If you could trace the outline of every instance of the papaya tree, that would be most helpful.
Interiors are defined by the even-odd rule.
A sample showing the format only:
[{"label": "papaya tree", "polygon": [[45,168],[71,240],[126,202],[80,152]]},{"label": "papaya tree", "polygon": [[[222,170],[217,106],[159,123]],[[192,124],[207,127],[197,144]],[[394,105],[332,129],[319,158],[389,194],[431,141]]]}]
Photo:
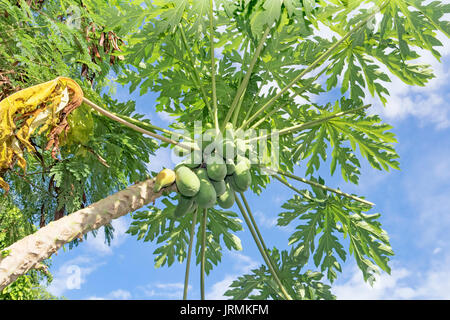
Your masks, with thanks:
[{"label": "papaya tree", "polygon": [[[184,299],[187,297],[191,260],[194,252],[201,274],[201,299],[205,298],[205,276],[220,263],[224,244],[228,250],[241,250],[243,246],[236,234],[246,224],[265,264],[236,279],[225,294],[233,299],[334,299],[330,286],[341,271],[341,263],[352,256],[367,282],[372,282],[379,269],[390,273],[389,260],[394,253],[371,202],[360,196],[329,187],[320,175],[320,169],[329,158],[331,175],[340,170],[343,181],[358,184],[361,161],[367,161],[375,170],[399,169],[393,128],[372,112],[367,101],[371,95],[385,105],[389,98],[389,81],[396,76],[409,85],[425,86],[434,75],[428,66],[416,62],[427,51],[439,60],[440,37],[449,37],[449,22],[444,20],[450,6],[437,1],[429,3],[417,0],[268,0],[254,1],[202,0],[113,2],[87,1],[62,1],[66,7],[44,1],[34,2],[0,0],[5,49],[0,68],[9,90],[2,101],[2,186],[4,193],[31,221],[40,225],[40,229],[5,248],[0,259],[0,289],[37,267],[65,244],[77,245],[87,233],[104,226],[110,240],[113,234],[110,221],[131,212],[133,220],[128,232],[145,241],[156,241],[155,266],[170,266],[176,261],[186,263]],[[284,204],[278,218],[278,226],[292,225],[296,229],[289,237],[289,251],[267,245],[258,227],[245,193],[260,194],[269,183],[282,183],[294,196]],[[135,114],[133,102],[118,103],[105,93],[112,72],[116,75],[113,81],[145,94],[154,92],[158,94],[153,110],[170,115],[174,119],[167,129],[158,127],[143,115]],[[177,166],[152,177],[145,165],[158,148],[182,149],[188,156]],[[43,83],[49,92],[37,99],[32,87]],[[294,174],[299,165],[306,165],[305,178]],[[8,113],[12,101],[20,107],[16,113]],[[38,28],[46,37],[31,37]],[[45,119],[37,123],[38,114],[43,114]],[[78,24],[68,23],[75,16]]]}]

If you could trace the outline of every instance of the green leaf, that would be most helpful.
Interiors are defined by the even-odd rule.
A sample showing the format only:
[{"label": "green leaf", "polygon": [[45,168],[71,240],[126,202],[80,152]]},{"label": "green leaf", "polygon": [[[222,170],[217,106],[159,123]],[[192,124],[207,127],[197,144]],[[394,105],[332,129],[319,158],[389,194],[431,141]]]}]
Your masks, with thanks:
[{"label": "green leaf", "polygon": [[[386,272],[391,273],[388,265],[389,257],[394,254],[390,246],[389,239],[377,219],[381,216],[377,214],[369,215],[365,213],[369,208],[368,206],[352,200],[332,194],[326,195],[321,191],[313,189],[314,195],[304,190],[300,191],[307,196],[295,195],[282,206],[287,211],[279,214],[278,225],[290,225],[295,221],[299,222],[294,233],[289,237],[289,243],[293,246],[293,252],[302,266],[306,265],[311,253],[315,264],[323,272],[327,271],[327,277],[332,283],[337,277],[336,271],[342,272],[339,261],[346,261],[347,254],[345,248],[348,240],[349,251],[354,257],[358,266],[361,270],[366,281],[373,281],[373,274],[377,272],[376,265]],[[318,247],[314,246],[318,240]]]},{"label": "green leaf", "polygon": [[[270,253],[270,258],[279,268],[282,281],[292,298],[296,300],[319,300],[324,299],[328,300],[335,299],[335,296],[331,293],[330,286],[320,282],[324,275],[319,272],[313,272],[309,270],[302,274],[297,265],[297,259],[292,251],[288,252],[284,251],[279,252],[275,247]],[[251,270],[251,273],[240,276],[231,284],[229,290],[223,294],[235,300],[242,300],[246,299],[257,300],[262,300],[271,299],[278,300],[284,298],[268,269],[263,265],[257,269]]]},{"label": "green leaf", "polygon": [[265,23],[269,26],[270,26],[276,21],[280,18],[281,10],[281,6],[283,2],[283,0],[266,0],[264,3],[263,7],[265,10],[264,14],[266,21]]},{"label": "green leaf", "polygon": [[[331,174],[335,172],[338,164],[341,168],[341,172],[344,180],[358,184],[360,162],[356,155],[358,147],[362,156],[367,159],[374,168],[387,170],[391,168],[399,169],[398,156],[392,145],[397,142],[393,133],[389,131],[393,127],[382,123],[378,116],[368,116],[360,112],[352,114],[352,113],[320,123],[294,137],[292,144],[294,144],[291,155],[291,159],[296,162],[309,158],[306,173],[311,175],[320,169],[321,160],[326,161],[328,142],[332,148]],[[304,123],[314,121],[331,115],[335,113],[356,108],[352,100],[343,98],[335,103],[333,107],[330,103],[325,107],[314,106],[315,108],[302,113]]]},{"label": "green leaf", "polygon": [[196,31],[198,33],[206,33],[208,22],[208,18],[207,20],[209,10],[210,8],[210,1],[208,0],[196,0],[195,2],[194,0],[192,7],[189,11],[188,17],[194,21],[195,21],[192,26],[192,29]]}]

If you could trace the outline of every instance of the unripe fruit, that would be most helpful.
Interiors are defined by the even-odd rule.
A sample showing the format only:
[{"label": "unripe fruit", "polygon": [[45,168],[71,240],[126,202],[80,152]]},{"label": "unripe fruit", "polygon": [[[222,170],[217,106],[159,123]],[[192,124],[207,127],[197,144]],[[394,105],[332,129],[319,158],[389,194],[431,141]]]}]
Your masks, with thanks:
[{"label": "unripe fruit", "polygon": [[176,169],[176,182],[178,190],[181,194],[187,197],[193,197],[199,192],[200,188],[200,181],[196,174],[190,169],[185,166],[182,166]]},{"label": "unripe fruit", "polygon": [[228,209],[232,207],[234,205],[235,201],[234,191],[229,188],[227,188],[227,189],[222,195],[217,198],[217,204],[224,209]]},{"label": "unripe fruit", "polygon": [[193,198],[182,196],[184,195],[179,194],[179,199],[177,207],[175,208],[174,215],[177,218],[181,217],[192,210],[194,202]]},{"label": "unripe fruit", "polygon": [[207,160],[207,173],[209,178],[216,181],[220,181],[224,179],[227,174],[227,167],[224,161],[221,157],[215,155],[210,157]]}]

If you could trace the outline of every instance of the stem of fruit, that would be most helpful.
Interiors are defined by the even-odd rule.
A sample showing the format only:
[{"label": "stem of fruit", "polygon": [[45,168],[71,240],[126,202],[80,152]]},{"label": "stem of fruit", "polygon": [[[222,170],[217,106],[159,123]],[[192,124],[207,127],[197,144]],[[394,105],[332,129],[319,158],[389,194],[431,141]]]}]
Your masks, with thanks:
[{"label": "stem of fruit", "polygon": [[210,104],[204,88],[201,84],[200,77],[200,76],[196,67],[195,66],[194,59],[192,55],[190,50],[191,50],[188,45],[186,36],[183,28],[181,24],[180,23],[179,28],[182,38],[182,40],[184,45],[190,61],[191,67],[193,70],[193,76],[192,76],[194,83],[200,91],[204,102],[207,107],[210,114],[213,119],[214,115]]},{"label": "stem of fruit", "polygon": [[263,169],[274,174],[279,174],[290,178],[321,189],[332,192],[350,199],[366,204],[366,205],[375,206],[375,204],[366,200],[360,198],[343,192],[337,189],[332,188],[310,180],[305,179],[289,173],[281,171],[282,170],[275,170],[268,168],[264,167]]},{"label": "stem of fruit", "polygon": [[215,128],[217,133],[219,133],[218,115],[217,104],[216,88],[215,69],[215,63],[214,40],[214,27],[213,4],[213,0],[210,0],[209,20],[210,28],[210,43],[211,65],[211,70],[212,90],[213,112],[213,119]]},{"label": "stem of fruit", "polygon": [[235,200],[249,229],[256,244],[269,270],[279,287],[283,295],[286,300],[292,300],[286,289],[285,289],[278,276],[261,244],[248,216],[245,211],[245,210],[235,192]]},{"label": "stem of fruit", "polygon": [[255,53],[243,80],[240,85],[237,91],[233,101],[222,125],[222,129],[224,129],[226,124],[230,119],[245,89],[246,89],[254,68],[259,57],[266,40],[270,32],[270,28],[267,27],[255,51]]},{"label": "stem of fruit", "polygon": [[[277,132],[279,136],[291,133],[294,133],[302,130],[309,129],[322,123],[341,116],[357,112],[361,110],[369,108],[372,105],[368,104],[360,107],[345,111],[338,112],[329,116],[328,116],[308,122],[283,129]],[[256,137],[247,140],[247,142],[251,142],[257,140],[270,138],[270,134]]]},{"label": "stem of fruit", "polygon": [[381,9],[375,11],[351,30],[345,34],[342,38],[333,45],[297,76],[287,85],[282,89],[271,99],[260,108],[248,121],[249,122],[253,121],[262,113],[267,109],[279,98],[288,90],[293,86],[303,77],[317,66],[324,61],[344,42],[352,35],[370,21]]},{"label": "stem of fruit", "polygon": [[83,97],[83,102],[84,102],[95,110],[107,117],[132,129],[136,131],[150,136],[161,141],[171,144],[176,145],[180,147],[188,150],[192,150],[192,147],[178,142],[168,138],[141,128],[121,118],[102,108],[96,104],[92,102],[85,97]]},{"label": "stem of fruit", "polygon": [[197,222],[197,216],[198,208],[194,211],[193,218],[190,233],[190,237],[188,251],[186,266],[185,276],[184,289],[183,296],[183,300],[187,299],[188,288],[189,282],[189,277],[190,265],[192,253],[194,235],[195,231],[195,227]]},{"label": "stem of fruit", "polygon": [[205,300],[205,261],[206,239],[206,235],[207,213],[207,209],[204,209],[203,214],[203,216],[201,226],[201,238],[202,242],[201,247],[201,259],[200,278],[201,296],[201,300]]}]

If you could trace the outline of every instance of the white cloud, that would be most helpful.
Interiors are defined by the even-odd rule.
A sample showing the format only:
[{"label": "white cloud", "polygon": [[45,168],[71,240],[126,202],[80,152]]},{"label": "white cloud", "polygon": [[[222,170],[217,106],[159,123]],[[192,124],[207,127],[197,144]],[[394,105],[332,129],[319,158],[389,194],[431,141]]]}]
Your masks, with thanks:
[{"label": "white cloud", "polygon": [[[450,39],[440,32],[437,32],[437,39],[444,45],[441,47],[436,47],[442,56],[440,63],[429,51],[416,49],[420,57],[414,63],[430,65],[435,77],[428,82],[424,87],[414,86],[408,85],[395,76],[382,64],[378,63],[381,70],[389,75],[392,82],[384,84],[391,94],[387,98],[388,101],[385,107],[380,103],[378,97],[372,97],[366,89],[366,102],[371,103],[374,107],[368,110],[369,112],[381,115],[387,120],[392,122],[404,120],[411,116],[420,120],[421,125],[431,124],[435,125],[437,129],[444,129],[450,127],[450,105],[448,102],[450,98],[450,94],[447,89],[447,85],[450,79],[449,61],[450,51]],[[335,36],[339,39],[341,37],[319,22],[319,28],[317,35],[330,40]],[[342,80],[340,76],[338,88]]]},{"label": "white cloud", "polygon": [[[128,228],[128,217],[125,216],[114,220],[111,223],[114,229],[114,236],[109,247],[105,242],[104,228],[99,229],[96,238],[91,234],[88,235],[88,239],[80,245],[86,249],[88,254],[79,255],[60,266],[56,271],[51,270],[54,277],[52,282],[48,287],[49,292],[57,296],[63,295],[66,291],[82,289],[82,285],[86,283],[88,275],[107,263],[102,257],[113,254],[113,248],[117,248],[126,240],[127,234],[125,233]],[[121,291],[116,291],[116,296],[106,297],[109,298],[118,298]]]},{"label": "white cloud", "polygon": [[106,300],[106,298],[94,296],[91,296],[85,299],[86,300]]},{"label": "white cloud", "polygon": [[[184,283],[151,283],[137,288],[144,293],[145,298],[171,299],[182,299],[183,295]],[[193,287],[189,284],[188,288],[189,292]]]},{"label": "white cloud", "polygon": [[421,279],[421,283],[416,289],[417,294],[417,298],[422,299],[443,299],[447,300],[450,299],[450,271],[448,267],[450,260],[450,255],[443,257],[437,257],[430,267]]},{"label": "white cloud", "polygon": [[126,290],[118,289],[119,290],[115,290],[109,293],[104,297],[95,296],[91,296],[85,299],[86,300],[127,300],[131,299],[131,295],[132,296],[130,292]]},{"label": "white cloud", "polygon": [[235,280],[241,275],[248,273],[253,269],[257,268],[261,264],[250,257],[237,252],[227,252],[227,254],[231,255],[234,263],[231,267],[231,269],[236,271],[236,273],[230,274],[225,274],[224,278],[217,282],[212,285],[210,291],[206,293],[206,298],[210,300],[221,300],[228,299],[230,298],[223,295],[228,289],[231,283]]},{"label": "white cloud", "polygon": [[70,290],[79,290],[86,281],[87,276],[96,270],[100,267],[106,263],[104,262],[95,262],[92,258],[87,256],[81,255],[64,263],[60,268],[55,271],[52,271],[53,276],[53,280],[47,289],[50,293],[56,296],[62,296],[66,292]]},{"label": "white cloud", "polygon": [[174,118],[175,117],[173,117],[168,113],[164,111],[159,111],[161,112],[157,112],[158,117],[165,122],[169,123],[169,124],[173,122]]},{"label": "white cloud", "polygon": [[256,268],[261,264],[250,257],[242,254],[238,252],[230,251],[226,253],[231,256],[234,262],[233,266],[232,268],[240,273],[247,273]]},{"label": "white cloud", "polygon": [[131,298],[131,293],[128,291],[120,289],[119,289],[110,293],[108,296],[112,298],[110,299],[115,299],[126,300]]},{"label": "white cloud", "polygon": [[287,196],[283,196],[277,195],[274,198],[274,203],[278,205],[282,204],[283,203],[287,200],[286,197]]},{"label": "white cloud", "polygon": [[210,292],[207,293],[206,298],[209,300],[225,300],[231,298],[229,297],[224,296],[224,294],[229,288],[233,281],[236,280],[237,276],[233,275],[226,275],[223,280],[219,281],[212,285]]},{"label": "white cloud", "polygon": [[391,275],[385,274],[380,275],[372,287],[364,281],[361,271],[355,267],[352,269],[353,275],[348,281],[343,284],[333,286],[332,291],[337,297],[337,299],[348,300],[369,300],[392,299],[411,299],[415,294],[415,290],[401,283],[406,278],[412,274],[406,268],[393,269]]},{"label": "white cloud", "polygon": [[384,115],[387,120],[392,120],[396,121],[405,119],[409,116],[413,116],[420,120],[420,124],[423,125],[430,123],[434,124],[439,129],[443,129],[450,126],[450,105],[446,102],[450,99],[450,94],[444,89],[440,87],[447,83],[449,78],[447,69],[446,73],[438,76],[435,80],[425,87],[414,87],[406,85],[398,79],[392,77],[392,83],[388,85],[390,93],[386,107],[377,102],[371,101],[375,105],[374,112],[378,114]]},{"label": "white cloud", "polygon": [[309,101],[302,97],[297,95],[295,95],[294,100],[295,103],[299,105],[301,105],[308,104],[309,102]]},{"label": "white cloud", "polygon": [[221,25],[216,28],[216,32],[221,33],[221,34],[226,32],[227,26],[225,25]]},{"label": "white cloud", "polygon": [[[450,78],[450,73],[448,61],[448,57],[450,54],[450,40],[440,34],[439,38],[444,46],[439,49],[443,57],[440,62],[432,56],[432,54],[424,50],[416,50],[421,57],[415,61],[417,63],[430,65],[435,77],[428,82],[424,87],[414,86],[407,85],[394,75],[389,76],[393,82],[385,84],[391,94],[387,98],[388,102],[385,108],[378,102],[378,98],[368,98],[367,101],[375,106],[371,111],[384,116],[389,120],[397,121],[405,119],[410,115],[420,120],[421,125],[432,123],[439,129],[443,129],[450,126],[450,104],[448,103],[450,95],[447,89],[447,85]],[[390,74],[386,67],[380,65],[383,71]]]},{"label": "white cloud", "polygon": [[261,211],[258,210],[254,212],[255,218],[257,221],[258,225],[262,226],[269,229],[274,227],[277,223],[277,220],[278,216],[271,211],[272,213],[272,217],[267,216],[266,214]]},{"label": "white cloud", "polygon": [[355,266],[352,269],[352,277],[343,283],[332,287],[332,291],[337,297],[337,299],[350,300],[399,300],[404,299],[408,300],[415,299],[419,299],[423,300],[430,299],[436,300],[441,299],[446,300],[450,299],[450,270],[447,268],[450,261],[450,255],[441,256],[432,261],[424,272],[410,270],[395,263],[393,265],[391,275],[383,274],[378,277],[372,288],[369,284],[364,282],[361,271]]}]

